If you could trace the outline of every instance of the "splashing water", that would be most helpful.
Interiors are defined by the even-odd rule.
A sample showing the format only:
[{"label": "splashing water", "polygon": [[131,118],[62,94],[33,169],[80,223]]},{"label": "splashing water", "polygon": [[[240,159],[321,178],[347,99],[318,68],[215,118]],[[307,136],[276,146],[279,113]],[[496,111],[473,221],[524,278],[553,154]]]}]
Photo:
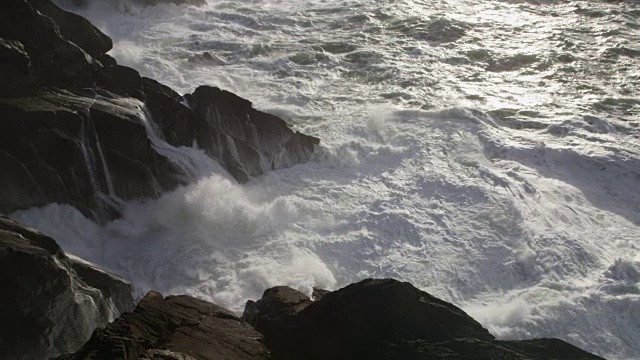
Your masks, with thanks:
[{"label": "splashing water", "polygon": [[500,338],[558,337],[611,359],[640,358],[640,353],[640,262],[640,142],[638,138],[640,102],[632,95],[640,92],[640,5],[632,1],[608,3],[585,1],[301,1],[283,3],[267,0],[258,3],[211,1],[207,8],[160,6],[145,9],[134,15],[91,8],[82,12],[116,40],[113,54],[119,61],[186,93],[203,82],[232,90],[323,141],[312,162],[270,173],[239,186],[217,166],[196,182],[153,201],[126,203],[123,217],[100,227],[72,208],[60,204],[19,212],[11,216],[55,237],[66,251],[133,280],[139,296],[149,289],[195,295],[241,312],[244,300],[259,297],[266,287],[286,284],[308,292],[315,286],[333,289],[367,277],[396,277],[462,307]]}]

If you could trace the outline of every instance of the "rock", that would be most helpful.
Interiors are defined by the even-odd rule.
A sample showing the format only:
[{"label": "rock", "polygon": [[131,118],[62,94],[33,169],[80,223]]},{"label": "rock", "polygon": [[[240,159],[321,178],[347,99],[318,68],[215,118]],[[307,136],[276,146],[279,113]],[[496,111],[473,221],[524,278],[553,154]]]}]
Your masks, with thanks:
[{"label": "rock", "polygon": [[[33,3],[25,0],[8,0],[0,2],[0,37],[6,40],[19,41],[30,58],[33,74],[40,85],[70,86],[81,87],[93,84],[92,71],[100,65],[79,46],[63,37],[59,27],[53,20],[56,16],[55,12],[48,12],[52,7],[43,5],[48,2],[50,6],[56,7],[48,0],[33,0]],[[90,28],[79,25],[78,16],[72,14],[67,17],[59,14],[62,17],[72,19],[68,28],[76,30],[76,28],[85,30]],[[77,35],[77,39],[89,42],[97,40],[89,36],[83,36]],[[0,88],[4,88],[6,84],[0,84]],[[6,89],[0,92],[7,93]],[[41,12],[41,8],[45,13]]]},{"label": "rock", "polygon": [[161,294],[151,291],[143,298],[132,313],[126,313],[105,328],[96,330],[89,341],[76,353],[61,357],[61,359],[151,359],[246,360],[271,359],[270,354],[263,343],[262,335],[227,310],[210,303],[187,296],[171,296],[163,298]]},{"label": "rock", "polygon": [[95,327],[105,325],[124,312],[134,308],[130,285],[115,277],[86,264],[78,264],[67,257],[54,240],[32,229],[23,226],[0,215],[0,285],[3,289],[0,310],[0,318],[3,324],[0,328],[0,359],[40,359],[74,350],[80,347],[89,337]]},{"label": "rock", "polygon": [[31,60],[22,43],[16,40],[7,40],[0,38],[0,63],[3,65],[0,68],[0,84],[4,84],[0,88],[0,96],[6,96],[21,92],[33,86],[35,81],[32,75]]},{"label": "rock", "polygon": [[292,131],[285,121],[275,116],[254,109],[251,102],[225,90],[208,86],[200,86],[191,94],[185,96],[189,106],[198,115],[198,122],[196,138],[197,142],[209,155],[220,160],[223,165],[228,168],[232,175],[241,182],[269,171],[292,166],[296,164],[308,161],[316,146],[320,142],[317,138]]},{"label": "rock", "polygon": [[325,295],[331,292],[327,290],[314,287],[313,290],[312,295],[312,299],[313,301],[317,301],[319,300]]},{"label": "rock", "polygon": [[268,346],[278,359],[488,359],[601,359],[558,339],[541,339],[526,341],[496,341],[492,335],[477,322],[457,307],[417,289],[410,284],[392,280],[376,280],[368,279],[336,291],[324,294],[319,300],[312,302],[303,294],[291,289],[280,287],[267,290],[258,302],[249,302],[243,317],[264,335]]},{"label": "rock", "polygon": [[[281,286],[267,289],[260,300],[256,302],[248,301],[243,314],[242,319],[255,327],[258,331],[273,339],[277,338],[266,334],[274,334],[280,331],[294,331],[295,322],[293,320],[298,313],[310,304],[311,300],[305,295],[298,291],[285,286]],[[270,342],[269,346],[278,346],[278,340]]]},{"label": "rock", "polygon": [[55,5],[51,0],[29,0],[29,3],[33,5],[38,11],[52,19],[59,28],[61,36],[79,47],[88,54],[95,58],[100,57],[112,49],[113,45],[112,40],[98,29],[86,19],[81,16],[64,10]]},{"label": "rock", "polygon": [[252,108],[249,101],[217,88],[201,87],[189,96],[192,105],[174,91],[154,80],[143,78],[133,69],[118,65],[114,59],[105,54],[112,46],[113,41],[83,18],[61,9],[50,0],[8,0],[0,3],[0,58],[3,62],[0,80],[0,100],[0,184],[5,190],[0,196],[0,211],[5,213],[53,202],[71,204],[92,218],[103,221],[117,217],[122,200],[157,198],[163,191],[171,190],[192,180],[197,172],[193,165],[172,157],[180,146],[191,147],[196,144],[241,181],[277,169],[308,160],[319,140],[293,131],[283,120]]},{"label": "rock", "polygon": [[97,94],[77,94],[66,92],[45,92],[34,96],[18,98],[0,99],[0,113],[5,121],[0,122],[0,183],[4,190],[0,195],[0,211],[7,213],[26,208],[56,202],[71,204],[93,218],[106,220],[114,217],[118,210],[112,207],[109,196],[127,200],[159,197],[160,191],[173,189],[184,182],[180,170],[153,147],[138,106],[143,106],[138,100],[100,98]]},{"label": "rock", "polygon": [[142,78],[136,70],[116,64],[116,65],[109,66],[96,72],[96,85],[111,92],[124,97],[133,97],[142,101],[145,101],[146,96],[143,91],[143,83]]}]

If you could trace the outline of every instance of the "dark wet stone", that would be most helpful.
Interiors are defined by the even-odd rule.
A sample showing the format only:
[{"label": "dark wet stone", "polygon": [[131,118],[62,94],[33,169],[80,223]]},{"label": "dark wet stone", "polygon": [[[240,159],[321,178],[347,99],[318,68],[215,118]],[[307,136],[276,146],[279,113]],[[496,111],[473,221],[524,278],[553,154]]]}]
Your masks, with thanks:
[{"label": "dark wet stone", "polygon": [[89,341],[76,353],[61,357],[64,359],[185,359],[214,360],[247,360],[270,359],[270,354],[262,340],[262,335],[227,310],[210,303],[187,296],[170,296],[165,298],[159,293],[151,291],[143,298],[132,313],[126,313],[105,328],[96,330]]},{"label": "dark wet stone", "polygon": [[105,325],[123,312],[130,311],[133,307],[130,285],[113,276],[86,264],[78,264],[68,258],[53,239],[0,215],[0,285],[3,289],[0,304],[0,318],[3,324],[0,328],[0,359],[42,359],[50,356],[75,350],[87,340],[95,327]]},{"label": "dark wet stone", "polygon": [[283,286],[267,290],[258,302],[248,302],[244,318],[263,334],[269,347],[278,359],[502,359],[601,359],[558,339],[540,339],[525,341],[496,341],[493,336],[477,322],[460,309],[417,289],[410,284],[389,279],[379,280],[368,279],[333,292],[325,293],[319,300],[312,302],[303,294]]}]

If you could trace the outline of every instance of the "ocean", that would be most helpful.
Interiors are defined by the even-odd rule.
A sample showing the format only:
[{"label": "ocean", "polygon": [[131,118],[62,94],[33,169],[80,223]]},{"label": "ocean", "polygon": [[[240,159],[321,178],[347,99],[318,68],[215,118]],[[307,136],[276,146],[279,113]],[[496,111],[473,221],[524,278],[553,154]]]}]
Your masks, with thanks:
[{"label": "ocean", "polygon": [[288,285],[310,294],[313,287],[332,289],[369,277],[391,277],[408,282],[465,310],[501,339],[557,337],[609,359],[640,359],[640,37],[640,1],[541,0],[379,0],[247,0],[229,1],[209,0],[206,7],[163,5],[141,9],[103,4],[78,11],[115,40],[111,55],[119,61],[186,94],[202,84],[217,86],[251,100],[258,109],[278,115],[299,131],[322,138],[312,161],[252,179],[248,184],[237,184],[214,160],[204,159],[197,148],[165,149],[168,155],[191,159],[193,182],[156,200],[123,203],[123,218],[104,224],[94,223],[70,206],[56,204],[15,213],[11,216],[54,237],[68,253],[101,266],[134,283],[137,297],[154,288],[165,295],[186,293],[241,312],[247,299],[257,299],[268,286]]}]

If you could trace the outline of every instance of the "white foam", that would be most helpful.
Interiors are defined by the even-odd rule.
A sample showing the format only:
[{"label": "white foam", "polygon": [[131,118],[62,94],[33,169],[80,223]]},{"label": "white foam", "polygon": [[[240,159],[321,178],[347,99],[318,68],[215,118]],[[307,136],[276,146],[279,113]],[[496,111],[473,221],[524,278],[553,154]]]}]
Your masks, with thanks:
[{"label": "white foam", "polygon": [[[634,93],[634,84],[625,80],[637,75],[638,58],[622,56],[605,67],[592,61],[601,41],[638,42],[633,32],[618,31],[628,4],[579,3],[610,15],[589,20],[594,34],[560,30],[584,24],[573,2],[534,3],[449,1],[426,5],[421,2],[356,2],[358,14],[333,1],[306,0],[294,2],[267,1],[256,9],[236,2],[212,1],[204,8],[160,6],[132,15],[117,13],[86,13],[115,39],[114,57],[184,93],[203,83],[220,86],[252,100],[257,107],[275,110],[302,131],[323,139],[312,162],[261,176],[241,187],[216,171],[198,182],[150,202],[126,204],[124,218],[101,227],[85,220],[77,211],[57,204],[12,215],[54,236],[67,251],[118,272],[138,285],[138,295],[151,288],[168,293],[189,293],[240,311],[245,299],[258,297],[267,286],[287,284],[308,292],[311,286],[334,288],[371,276],[400,278],[462,307],[500,338],[559,337],[611,359],[639,359],[640,307],[637,278],[640,230],[640,148],[637,141],[637,115],[631,103],[602,100],[603,94]],[[435,21],[460,27],[459,39],[430,35],[427,26]],[[226,61],[224,65],[210,66],[189,63],[189,58],[205,51]],[[625,111],[600,112],[595,105]]]}]

